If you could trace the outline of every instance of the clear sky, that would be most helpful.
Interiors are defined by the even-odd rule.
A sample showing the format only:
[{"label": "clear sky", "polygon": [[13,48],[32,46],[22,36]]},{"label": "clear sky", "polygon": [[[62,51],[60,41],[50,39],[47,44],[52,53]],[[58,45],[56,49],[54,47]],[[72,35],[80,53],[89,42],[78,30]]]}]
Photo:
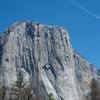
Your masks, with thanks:
[{"label": "clear sky", "polygon": [[100,27],[100,0],[0,0],[0,32],[2,33],[6,27],[7,27],[11,24],[17,21],[24,20],[28,20],[37,21],[44,24],[54,25],[63,26],[67,29],[68,29],[72,44],[73,44],[73,48],[74,48],[84,56],[91,62],[97,66],[97,68],[100,68]]}]

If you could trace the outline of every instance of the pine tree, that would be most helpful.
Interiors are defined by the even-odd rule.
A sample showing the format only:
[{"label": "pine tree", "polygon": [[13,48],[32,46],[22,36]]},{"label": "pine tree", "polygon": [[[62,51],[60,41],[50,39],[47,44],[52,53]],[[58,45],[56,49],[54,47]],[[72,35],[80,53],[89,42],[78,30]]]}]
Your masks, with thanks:
[{"label": "pine tree", "polygon": [[4,100],[5,98],[6,92],[6,88],[7,87],[4,86],[0,87],[0,100]]},{"label": "pine tree", "polygon": [[49,95],[49,100],[55,100],[53,94],[51,92]]},{"label": "pine tree", "polygon": [[22,100],[21,97],[22,99],[24,87],[25,85],[23,81],[23,74],[21,70],[19,70],[17,75],[17,79],[14,86],[14,90],[16,97],[17,95],[17,100]]},{"label": "pine tree", "polygon": [[91,96],[91,100],[98,100],[96,98],[98,94],[98,90],[97,83],[95,79],[92,79],[91,89],[92,91]]}]

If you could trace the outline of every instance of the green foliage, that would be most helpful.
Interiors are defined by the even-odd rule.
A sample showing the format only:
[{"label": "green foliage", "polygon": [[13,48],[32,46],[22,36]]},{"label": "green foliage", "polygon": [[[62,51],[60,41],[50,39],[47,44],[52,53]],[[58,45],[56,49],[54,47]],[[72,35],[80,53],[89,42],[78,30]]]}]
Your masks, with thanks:
[{"label": "green foliage", "polygon": [[24,83],[24,79],[23,72],[20,70],[19,70],[17,75],[17,79],[13,85],[12,87],[8,88],[4,86],[1,86],[0,89],[0,100],[38,100],[35,98],[37,97],[32,94],[34,94],[31,86],[29,85],[28,87],[28,85]]},{"label": "green foliage", "polygon": [[21,70],[20,69],[17,75],[17,79],[15,83],[15,86],[19,88],[17,89],[23,88],[25,84],[23,82],[23,74]]},{"label": "green foliage", "polygon": [[53,94],[51,92],[49,95],[49,100],[55,100]]},{"label": "green foliage", "polygon": [[33,98],[33,92],[31,86],[27,86],[24,82],[24,78],[23,73],[20,69],[17,75],[17,79],[14,86],[13,91],[17,98],[17,100],[36,100],[34,99]]},{"label": "green foliage", "polygon": [[33,98],[33,92],[30,86],[29,86],[25,88],[24,89],[24,96],[26,99],[27,100],[36,100],[34,99]]},{"label": "green foliage", "polygon": [[3,86],[1,87],[0,88],[0,100],[4,100],[6,93],[6,88],[7,87]]},{"label": "green foliage", "polygon": [[23,78],[23,74],[21,70],[19,70],[17,75],[17,79],[15,83],[13,91],[17,98],[17,100],[21,100],[24,94],[24,91],[25,85],[23,81],[24,77]]},{"label": "green foliage", "polygon": [[92,79],[91,88],[92,91],[91,96],[91,100],[98,100],[96,98],[98,94],[98,90],[97,83],[95,79]]}]

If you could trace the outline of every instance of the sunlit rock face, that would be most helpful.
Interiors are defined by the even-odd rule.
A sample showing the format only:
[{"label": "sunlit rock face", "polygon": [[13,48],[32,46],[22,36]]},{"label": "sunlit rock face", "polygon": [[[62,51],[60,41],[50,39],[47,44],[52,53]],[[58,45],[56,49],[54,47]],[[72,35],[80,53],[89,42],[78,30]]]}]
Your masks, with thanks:
[{"label": "sunlit rock face", "polygon": [[96,69],[93,65],[86,61],[84,57],[74,51],[71,45],[67,31],[64,28],[60,27],[52,26],[48,26],[33,22],[17,22],[9,27],[5,32],[3,36],[0,39],[0,84],[9,87],[11,87],[17,79],[17,74],[20,69],[24,76],[24,83],[28,85],[31,85],[34,92],[34,94],[37,98],[37,100],[47,100],[49,99],[49,95],[52,94],[54,99],[55,100],[92,100],[91,96],[92,92],[92,88],[91,87],[93,79],[95,80],[99,80]]}]

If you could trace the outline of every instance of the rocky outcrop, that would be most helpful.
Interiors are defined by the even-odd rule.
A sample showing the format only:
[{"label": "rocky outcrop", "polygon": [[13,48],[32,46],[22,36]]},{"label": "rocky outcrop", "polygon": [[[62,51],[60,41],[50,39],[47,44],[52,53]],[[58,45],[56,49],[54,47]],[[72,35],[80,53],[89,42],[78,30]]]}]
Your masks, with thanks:
[{"label": "rocky outcrop", "polygon": [[4,37],[3,35],[0,39],[0,84],[5,86],[11,88],[14,83],[16,82],[19,71],[21,71],[22,74],[23,72],[23,80],[26,85],[27,86],[31,86],[35,96],[36,96],[37,100],[49,100],[50,95],[52,95],[54,99],[55,100],[92,100],[93,92],[92,88],[93,84],[92,84],[94,79],[98,84],[99,82],[99,75],[98,75],[94,65],[90,64],[87,60],[78,53],[74,51],[71,45],[68,33],[64,28],[60,27],[52,26],[48,26],[33,22],[17,22],[9,27],[5,32]]}]

